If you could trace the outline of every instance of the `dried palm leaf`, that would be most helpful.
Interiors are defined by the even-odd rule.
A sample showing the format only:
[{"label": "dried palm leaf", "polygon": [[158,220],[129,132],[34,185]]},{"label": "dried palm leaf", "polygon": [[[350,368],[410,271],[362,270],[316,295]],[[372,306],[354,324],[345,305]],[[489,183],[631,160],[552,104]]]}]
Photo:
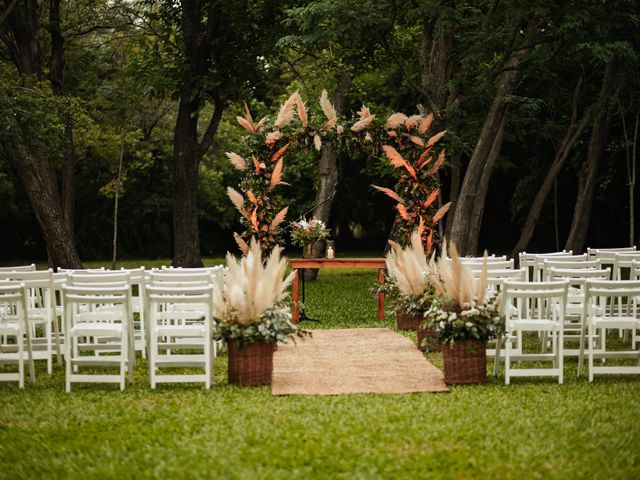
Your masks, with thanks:
[{"label": "dried palm leaf", "polygon": [[270,182],[270,187],[268,188],[272,189],[281,183],[282,178],[283,162],[283,158],[280,158],[277,162],[272,173],[271,179]]},{"label": "dried palm leaf", "polygon": [[400,197],[397,194],[397,193],[390,189],[385,187],[381,187],[374,185],[372,185],[374,188],[383,193],[384,193],[391,198],[399,203],[404,204],[404,200]]},{"label": "dried palm leaf", "polygon": [[423,118],[420,124],[419,128],[419,132],[420,134],[424,134],[427,132],[433,121],[434,117],[433,113],[429,113],[426,117]]},{"label": "dried palm leaf", "polygon": [[446,154],[444,148],[440,153],[436,162],[432,165],[428,171],[428,174],[432,175],[436,173],[438,170],[443,164],[445,160]]},{"label": "dried palm leaf", "polygon": [[240,156],[239,155],[232,152],[226,152],[225,154],[229,159],[232,165],[237,169],[242,171],[246,171],[248,168],[248,166],[245,160]]},{"label": "dried palm leaf", "polygon": [[444,130],[433,136],[429,139],[426,145],[428,147],[430,147],[434,145],[446,134],[446,130]]},{"label": "dried palm leaf", "polygon": [[439,209],[438,210],[434,215],[432,220],[432,224],[435,225],[442,219],[449,209],[451,205],[451,202],[448,202]]},{"label": "dried palm leaf", "polygon": [[278,226],[284,221],[288,211],[288,206],[284,208],[279,212],[278,212],[272,221],[269,228],[270,231],[275,231]]},{"label": "dried palm leaf", "polygon": [[307,127],[308,119],[306,107],[298,91],[296,91],[294,95],[296,96],[295,99],[297,109],[297,113],[301,123],[303,127]]},{"label": "dried palm leaf", "polygon": [[400,203],[398,203],[397,205],[396,203],[396,208],[400,215],[404,220],[409,221],[410,219],[410,217],[404,205]]},{"label": "dried palm leaf", "polygon": [[423,205],[425,209],[429,208],[437,199],[440,193],[440,188],[437,188],[428,196]]},{"label": "dried palm leaf", "polygon": [[272,155],[271,160],[272,162],[276,161],[286,152],[289,147],[290,144],[288,143],[282,147]]},{"label": "dried palm leaf", "polygon": [[254,194],[251,190],[246,190],[245,194],[246,194],[248,200],[252,203],[257,206],[258,204],[258,200]]},{"label": "dried palm leaf", "polygon": [[385,154],[391,163],[397,168],[405,168],[412,177],[417,180],[417,176],[415,171],[411,165],[391,146],[387,145],[383,145],[383,150]]},{"label": "dried palm leaf", "polygon": [[234,238],[238,246],[243,254],[246,255],[249,251],[249,245],[236,233],[234,233]]}]

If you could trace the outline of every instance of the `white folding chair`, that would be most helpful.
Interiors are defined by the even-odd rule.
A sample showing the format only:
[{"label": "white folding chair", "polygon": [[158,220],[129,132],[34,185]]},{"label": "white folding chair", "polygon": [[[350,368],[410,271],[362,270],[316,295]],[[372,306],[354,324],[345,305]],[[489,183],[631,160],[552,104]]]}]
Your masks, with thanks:
[{"label": "white folding chair", "polygon": [[[563,384],[563,328],[568,286],[568,281],[534,283],[505,281],[502,286],[503,310],[505,317],[504,353],[505,375],[505,384],[509,385],[512,377],[537,376],[551,376],[558,377],[558,383]],[[544,368],[536,366],[529,368],[520,367],[514,368],[511,362],[543,362],[552,361],[552,367]],[[546,341],[540,343],[537,338],[529,345],[525,345],[528,333],[535,333],[549,339],[551,344],[551,352],[546,352]],[[500,345],[497,346],[496,357],[499,361]]]},{"label": "white folding chair", "polygon": [[[567,280],[569,284],[564,326],[564,338],[565,342],[580,342],[582,337],[582,331],[585,324],[584,310],[585,292],[586,284],[587,280],[608,280],[610,277],[610,269],[605,269],[587,268],[583,269],[575,268],[559,268],[551,267],[546,272],[548,282],[549,281]],[[564,347],[564,356],[579,356],[580,352],[579,348],[571,349]]]},{"label": "white folding chair", "polygon": [[[514,262],[513,258],[508,260],[490,261],[486,261],[486,268],[489,270],[499,270],[514,269]],[[484,260],[480,261],[475,259],[472,261],[463,261],[462,263],[467,266],[473,270],[478,270],[482,269],[485,264]]]},{"label": "white folding chair", "polygon": [[36,271],[36,265],[33,263],[28,265],[8,266],[0,267],[0,272],[27,272]]},{"label": "white folding chair", "polygon": [[601,262],[598,260],[588,261],[590,260],[580,261],[565,261],[545,258],[542,265],[542,280],[547,281],[552,280],[549,271],[552,268],[562,270],[601,270],[602,268]]},{"label": "white folding chair", "polygon": [[32,341],[32,351],[35,360],[45,360],[47,364],[47,374],[52,375],[52,361],[54,347],[57,356],[58,365],[62,365],[61,339],[59,325],[56,314],[56,292],[52,269],[40,271],[6,272],[0,272],[0,280],[6,280],[24,283],[27,288],[30,332]]},{"label": "white folding chair", "polygon": [[[205,382],[205,388],[209,389],[213,380],[213,365],[216,349],[212,333],[212,297],[213,287],[210,283],[202,286],[167,286],[147,285],[146,292],[149,321],[149,371],[151,388],[155,389],[157,384],[163,382]],[[161,373],[160,369],[169,367],[176,368],[203,368],[205,372],[200,374],[186,373]]]},{"label": "white folding chair", "polygon": [[603,248],[587,248],[587,253],[589,260],[594,260],[599,258],[603,255],[628,252],[633,252],[637,250],[636,246],[632,246],[630,247],[625,247]]},{"label": "white folding chair", "polygon": [[630,270],[629,276],[625,279],[632,279],[631,273],[631,269],[634,261],[640,261],[640,252],[634,252],[624,253],[620,253],[616,252],[614,255],[614,259],[612,275],[612,280],[623,280],[623,270]]},{"label": "white folding chair", "polygon": [[24,388],[24,364],[26,359],[28,363],[31,382],[35,384],[35,372],[33,360],[31,338],[28,315],[28,294],[24,283],[0,281],[0,365],[17,363],[18,373],[0,372],[0,381],[18,381],[19,388]]},{"label": "white folding chair", "polygon": [[587,261],[587,254],[582,254],[578,255],[564,255],[560,257],[558,256],[551,258],[547,256],[534,256],[534,265],[533,269],[534,275],[534,281],[539,282],[544,281],[545,278],[545,274],[544,270],[545,266],[545,262],[549,260],[561,261],[567,263],[573,262],[574,263],[582,263]]},{"label": "white folding chair", "polygon": [[[101,270],[103,271],[81,272],[73,272],[68,274],[68,284],[76,286],[103,286],[107,287],[114,286],[127,286],[131,292],[133,291],[132,287],[131,274],[125,270]],[[132,327],[129,331],[131,352],[141,351],[143,358],[146,356],[146,339],[144,333],[144,325],[142,322],[137,325],[137,330],[133,316],[133,293],[131,293],[130,300],[132,305],[130,323]],[[135,366],[135,353],[131,355],[131,360]],[[111,308],[109,305],[103,305],[98,308],[107,309]],[[117,304],[114,308],[118,308]]]},{"label": "white folding chair", "polygon": [[[78,382],[101,383],[117,383],[122,391],[125,387],[126,372],[129,374],[129,382],[133,382],[134,353],[131,347],[131,286],[125,284],[116,286],[93,285],[83,286],[63,285],[62,290],[64,309],[66,340],[65,345],[66,375],[66,391],[71,392],[71,383]],[[116,367],[119,373],[79,373],[80,367]]]},{"label": "white folding chair", "polygon": [[[635,339],[640,329],[640,281],[633,280],[617,281],[588,280],[586,284],[584,313],[587,325],[583,330],[578,369],[578,374],[582,374],[584,351],[586,347],[588,354],[589,381],[592,382],[595,374],[640,374],[640,352],[636,347]],[[631,346],[625,349],[626,343],[623,338],[618,340],[619,344],[616,349],[607,349],[607,331],[611,329],[631,330],[632,334]],[[607,359],[630,359],[633,364],[595,365],[594,359],[602,359],[605,364]]]},{"label": "white folding chair", "polygon": [[519,268],[525,268],[527,271],[527,279],[535,282],[536,278],[534,275],[534,269],[536,258],[550,258],[550,259],[572,255],[572,251],[566,251],[562,251],[543,253],[534,253],[520,252],[518,256],[518,264]]}]

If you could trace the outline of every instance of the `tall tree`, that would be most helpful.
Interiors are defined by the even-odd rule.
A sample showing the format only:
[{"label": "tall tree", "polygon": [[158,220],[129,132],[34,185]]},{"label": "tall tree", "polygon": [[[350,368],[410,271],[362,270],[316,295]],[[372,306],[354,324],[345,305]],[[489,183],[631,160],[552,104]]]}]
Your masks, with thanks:
[{"label": "tall tree", "polygon": [[[35,0],[26,0],[12,7],[9,1],[3,2],[7,12],[6,23],[0,26],[0,36],[10,61],[16,70],[7,72],[16,83],[3,83],[0,98],[4,128],[0,132],[3,156],[8,160],[26,192],[46,243],[52,266],[76,268],[82,265],[75,247],[58,186],[58,178],[54,164],[56,148],[61,137],[55,126],[64,124],[59,115],[51,115],[48,109],[68,112],[68,106],[62,102],[50,101],[48,88],[43,85],[45,74],[41,41],[41,5]],[[44,109],[47,119],[55,124],[44,127],[49,130],[43,132],[42,118],[37,118],[37,109]],[[20,103],[28,105],[27,109],[20,109]],[[16,115],[16,110],[22,114]]]}]

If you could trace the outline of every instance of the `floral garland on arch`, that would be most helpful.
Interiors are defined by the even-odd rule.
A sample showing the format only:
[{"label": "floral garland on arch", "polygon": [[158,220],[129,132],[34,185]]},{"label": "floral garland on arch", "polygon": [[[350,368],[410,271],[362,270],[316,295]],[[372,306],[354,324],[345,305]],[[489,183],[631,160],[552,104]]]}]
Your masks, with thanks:
[{"label": "floral garland on arch", "polygon": [[248,252],[250,239],[254,238],[259,241],[265,254],[281,241],[288,207],[282,205],[282,198],[277,193],[277,187],[287,185],[282,178],[286,151],[296,148],[321,150],[324,141],[334,144],[345,143],[347,135],[362,149],[375,150],[380,146],[391,163],[401,171],[395,191],[383,187],[373,186],[398,202],[396,207],[402,220],[399,231],[401,243],[406,243],[414,229],[418,228],[427,252],[431,251],[434,240],[434,228],[447,211],[449,204],[437,209],[436,204],[440,191],[437,172],[446,158],[442,149],[436,159],[435,145],[446,132],[428,135],[434,115],[408,117],[395,112],[382,124],[368,108],[363,105],[349,129],[339,118],[328,97],[327,91],[323,89],[319,102],[323,115],[309,111],[297,90],[281,106],[275,121],[265,116],[256,123],[245,103],[244,115],[235,118],[248,133],[244,140],[245,157],[231,151],[226,154],[233,166],[244,174],[238,190],[228,186],[228,196],[241,215],[241,221],[245,229],[241,234],[233,234],[243,254]]}]

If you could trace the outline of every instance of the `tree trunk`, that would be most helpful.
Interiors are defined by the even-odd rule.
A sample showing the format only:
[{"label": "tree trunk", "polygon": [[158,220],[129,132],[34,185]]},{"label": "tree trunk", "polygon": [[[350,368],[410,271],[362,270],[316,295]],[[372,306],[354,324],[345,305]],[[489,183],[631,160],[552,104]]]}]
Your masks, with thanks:
[{"label": "tree trunk", "polygon": [[482,128],[463,180],[454,214],[450,219],[452,223],[450,233],[450,240],[454,242],[461,255],[475,254],[474,248],[479,234],[480,224],[472,221],[473,211],[477,210],[476,203],[484,202],[486,194],[495,159],[491,160],[494,155],[498,156],[502,141],[501,132],[504,128],[504,118],[508,109],[504,99],[513,92],[518,74],[517,67],[517,59],[513,58],[507,70],[500,75],[497,91]]},{"label": "tree trunk", "polygon": [[16,136],[4,139],[10,163],[25,191],[35,214],[46,244],[52,267],[82,268],[82,264],[68,232],[60,204],[60,200],[57,188],[55,172],[51,164],[39,151],[33,144],[28,145]]},{"label": "tree trunk", "polygon": [[[62,207],[66,225],[73,242],[74,237],[75,191],[75,174],[76,156],[73,135],[73,116],[71,110],[61,112],[64,122],[64,130],[62,147],[63,153],[63,164],[61,172],[61,187]],[[66,97],[66,88],[64,80],[64,39],[61,33],[60,17],[60,8],[61,0],[51,0],[49,12],[49,28],[51,39],[51,64],[50,79],[54,95],[61,97]],[[68,102],[66,106],[70,109]]]},{"label": "tree trunk", "polygon": [[526,249],[531,238],[545,202],[552,187],[556,184],[557,178],[574,146],[586,128],[590,118],[590,113],[585,113],[579,122],[577,119],[577,110],[578,96],[582,81],[581,78],[576,85],[573,97],[571,119],[563,139],[557,150],[553,161],[536,195],[520,234],[519,238],[511,254],[513,258]]},{"label": "tree trunk", "polygon": [[611,62],[605,69],[604,77],[600,95],[601,103],[594,116],[592,130],[587,152],[587,157],[579,176],[578,190],[573,217],[565,249],[580,253],[584,248],[590,221],[590,217],[597,180],[600,162],[609,137],[613,103],[611,99],[616,88],[613,69]]},{"label": "tree trunk", "polygon": [[507,117],[508,107],[503,115],[491,149],[485,162],[482,172],[478,188],[469,223],[468,250],[473,253],[478,252],[478,243],[488,189],[492,172],[503,144],[505,126]]},{"label": "tree trunk", "polygon": [[[330,217],[332,205],[332,200],[335,193],[338,181],[337,166],[337,151],[331,144],[325,143],[322,148],[321,155],[318,166],[318,182],[315,199],[315,207],[313,211],[313,216],[328,225]],[[332,102],[338,114],[342,113],[344,109],[346,100],[346,96],[352,81],[352,77],[348,61],[341,73],[337,86],[332,98]],[[320,257],[324,254],[325,246],[325,241],[314,242],[313,257]],[[308,269],[305,278],[310,281],[317,279],[318,269]]]},{"label": "tree trunk", "polygon": [[184,267],[199,267],[203,266],[200,254],[199,235],[197,212],[197,187],[199,158],[197,154],[198,147],[197,128],[199,115],[199,103],[189,100],[190,94],[183,93],[180,101],[174,136],[174,149],[172,169],[172,188],[174,244],[173,265]]}]

